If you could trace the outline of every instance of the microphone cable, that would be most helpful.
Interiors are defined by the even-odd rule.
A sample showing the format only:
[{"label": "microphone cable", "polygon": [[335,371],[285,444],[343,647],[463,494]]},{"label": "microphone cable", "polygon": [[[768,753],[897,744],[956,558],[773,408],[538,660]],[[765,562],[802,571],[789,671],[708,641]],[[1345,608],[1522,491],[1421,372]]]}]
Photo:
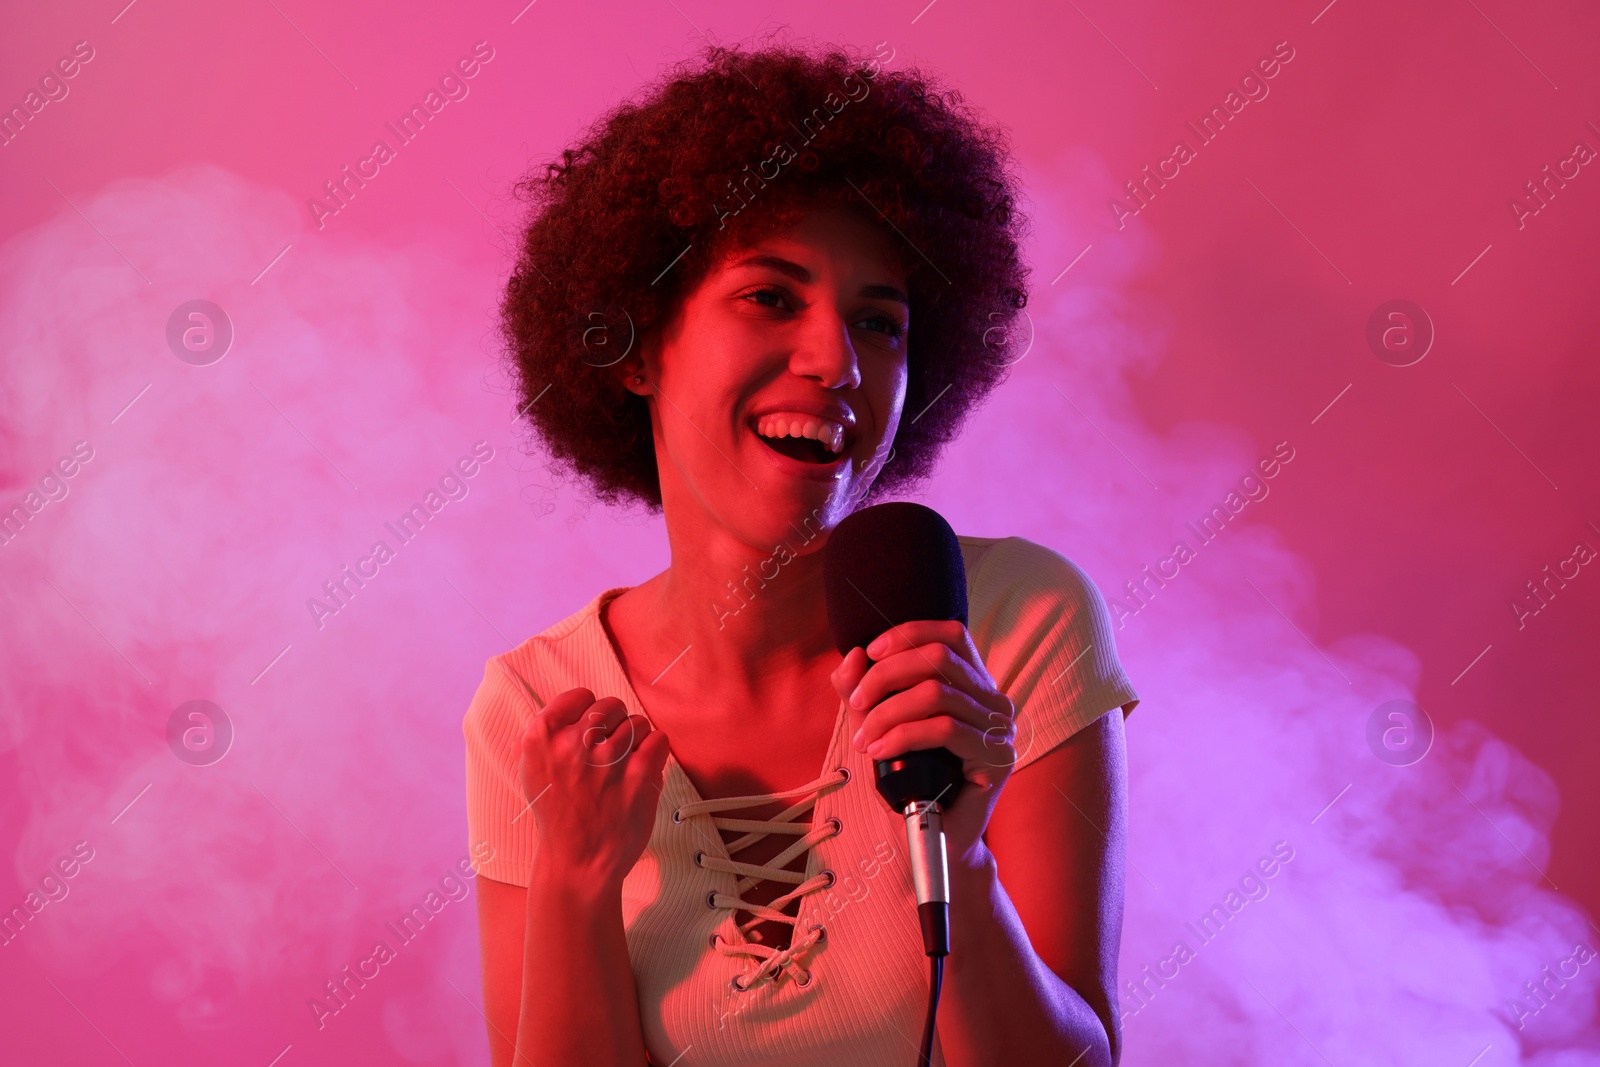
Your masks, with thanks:
[{"label": "microphone cable", "polygon": [[927,1013],[919,1053],[918,1067],[932,1067],[932,1052],[935,1030],[936,1013],[941,990],[944,958],[942,955],[931,955],[930,960],[930,989]]}]

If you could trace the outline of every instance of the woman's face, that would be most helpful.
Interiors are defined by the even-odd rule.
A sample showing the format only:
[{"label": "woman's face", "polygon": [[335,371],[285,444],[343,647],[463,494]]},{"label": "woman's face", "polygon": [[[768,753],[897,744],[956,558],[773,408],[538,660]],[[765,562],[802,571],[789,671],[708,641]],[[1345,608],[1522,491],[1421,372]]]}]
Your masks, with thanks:
[{"label": "woman's face", "polygon": [[889,455],[904,403],[907,375],[908,287],[891,234],[850,210],[816,210],[787,232],[773,232],[731,253],[687,296],[675,316],[641,351],[645,384],[627,387],[649,397],[664,509],[675,521],[718,526],[746,544],[763,549],[834,526],[859,503]]}]

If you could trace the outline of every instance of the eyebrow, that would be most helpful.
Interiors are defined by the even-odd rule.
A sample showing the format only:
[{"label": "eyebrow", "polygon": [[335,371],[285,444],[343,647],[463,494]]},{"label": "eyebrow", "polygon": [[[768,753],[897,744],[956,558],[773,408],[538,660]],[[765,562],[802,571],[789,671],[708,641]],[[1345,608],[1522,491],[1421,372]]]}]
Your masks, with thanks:
[{"label": "eyebrow", "polygon": [[[755,254],[742,259],[731,265],[729,269],[748,267],[764,267],[785,275],[802,284],[808,284],[813,280],[810,272],[803,266],[775,255],[765,254]],[[887,285],[863,285],[858,293],[859,297],[894,301],[909,307],[909,299],[906,293],[896,287]]]}]

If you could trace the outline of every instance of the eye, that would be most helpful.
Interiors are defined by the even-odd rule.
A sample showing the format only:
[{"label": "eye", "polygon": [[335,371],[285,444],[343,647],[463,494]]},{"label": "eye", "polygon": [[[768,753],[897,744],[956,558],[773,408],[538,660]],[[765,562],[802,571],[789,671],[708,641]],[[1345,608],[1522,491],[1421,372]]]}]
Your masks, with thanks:
[{"label": "eye", "polygon": [[885,327],[883,331],[888,338],[898,338],[904,334],[905,328],[896,320],[889,316],[879,314],[862,321],[867,322],[881,323]]},{"label": "eye", "polygon": [[[780,287],[766,285],[751,289],[739,295],[738,299],[754,303],[761,307],[779,310],[790,300],[789,294]],[[906,330],[896,319],[886,314],[878,313],[862,320],[862,324],[873,323],[879,324],[877,329],[890,339],[897,339],[903,336]],[[770,298],[777,302],[766,302],[765,298]]]},{"label": "eye", "polygon": [[[740,299],[753,301],[759,297],[770,296],[786,302],[789,296],[780,288],[772,286],[762,286],[741,294]],[[761,303],[758,306],[777,308],[777,304]]]}]

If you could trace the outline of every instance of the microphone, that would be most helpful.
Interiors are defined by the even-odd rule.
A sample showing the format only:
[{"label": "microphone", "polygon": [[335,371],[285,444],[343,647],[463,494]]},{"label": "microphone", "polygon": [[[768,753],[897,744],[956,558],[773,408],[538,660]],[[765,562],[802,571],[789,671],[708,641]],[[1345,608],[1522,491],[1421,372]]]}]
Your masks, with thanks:
[{"label": "microphone", "polygon": [[[833,529],[823,549],[823,571],[829,624],[841,655],[866,644],[895,625],[918,620],[958,620],[965,626],[968,620],[965,571],[959,541],[949,524],[936,511],[914,502],[890,502],[863,508],[846,517]],[[892,758],[875,761],[876,789],[892,809],[905,818],[909,855],[926,955],[938,958],[949,954],[949,881],[942,815],[966,785],[961,759],[943,747],[910,751]]]}]

